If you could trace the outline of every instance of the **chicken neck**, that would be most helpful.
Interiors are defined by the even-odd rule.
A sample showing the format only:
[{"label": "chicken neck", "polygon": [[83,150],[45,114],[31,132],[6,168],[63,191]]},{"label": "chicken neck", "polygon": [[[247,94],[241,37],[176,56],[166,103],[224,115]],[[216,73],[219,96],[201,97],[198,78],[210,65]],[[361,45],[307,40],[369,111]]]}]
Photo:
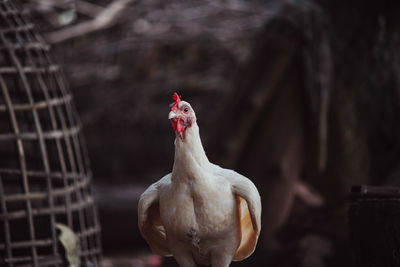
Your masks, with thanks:
[{"label": "chicken neck", "polygon": [[175,152],[174,163],[172,173],[172,180],[175,180],[176,182],[189,180],[194,179],[198,179],[201,177],[200,173],[206,169],[210,164],[206,155],[201,141],[199,132],[199,128],[196,122],[192,126],[187,128],[184,134],[184,138],[181,138],[178,133],[175,140]]}]

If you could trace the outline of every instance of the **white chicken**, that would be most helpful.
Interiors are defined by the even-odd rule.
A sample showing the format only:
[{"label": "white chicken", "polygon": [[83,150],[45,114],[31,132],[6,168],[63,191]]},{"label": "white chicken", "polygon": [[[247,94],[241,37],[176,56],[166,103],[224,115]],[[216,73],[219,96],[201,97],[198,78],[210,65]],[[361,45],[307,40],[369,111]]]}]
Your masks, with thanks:
[{"label": "white chicken", "polygon": [[210,265],[214,267],[225,267],[230,265],[231,261],[239,261],[246,258],[252,254],[255,248],[261,228],[261,205],[260,196],[256,187],[250,180],[232,170],[222,168],[209,162],[202,145],[195,114],[189,103],[180,100],[179,96],[175,93],[172,98],[176,101],[171,105],[171,110],[168,116],[176,133],[175,146],[175,157],[172,171],[157,182],[153,184],[141,195],[138,206],[138,223],[141,234],[154,252],[164,256],[173,256],[181,267],[191,267],[197,264]]}]

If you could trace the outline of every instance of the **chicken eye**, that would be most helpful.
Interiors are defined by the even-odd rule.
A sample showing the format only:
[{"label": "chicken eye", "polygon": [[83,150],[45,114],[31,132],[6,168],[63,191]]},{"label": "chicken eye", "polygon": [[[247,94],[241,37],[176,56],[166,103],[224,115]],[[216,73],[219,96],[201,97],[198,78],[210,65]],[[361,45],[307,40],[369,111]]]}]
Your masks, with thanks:
[{"label": "chicken eye", "polygon": [[186,113],[189,111],[188,107],[185,107],[184,110],[185,114]]}]

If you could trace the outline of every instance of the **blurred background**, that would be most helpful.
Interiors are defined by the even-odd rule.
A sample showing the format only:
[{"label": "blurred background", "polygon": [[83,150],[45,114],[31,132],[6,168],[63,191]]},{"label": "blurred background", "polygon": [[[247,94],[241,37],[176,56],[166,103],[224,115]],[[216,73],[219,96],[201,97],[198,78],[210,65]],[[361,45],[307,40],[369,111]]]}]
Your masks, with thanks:
[{"label": "blurred background", "polygon": [[52,46],[52,56],[65,72],[82,122],[94,179],[94,193],[99,208],[105,266],[177,266],[173,259],[162,259],[152,254],[137,229],[137,202],[140,195],[149,185],[171,171],[174,151],[174,134],[167,118],[172,92],[177,92],[195,109],[204,146],[211,162],[233,169],[250,178],[260,190],[263,203],[263,228],[257,249],[250,258],[231,266],[302,266],[307,267],[352,266],[353,255],[348,230],[349,193],[352,186],[363,184],[392,186],[400,184],[400,30],[398,1],[258,0],[145,0],[33,0],[22,2],[24,9],[29,12],[44,38]]}]

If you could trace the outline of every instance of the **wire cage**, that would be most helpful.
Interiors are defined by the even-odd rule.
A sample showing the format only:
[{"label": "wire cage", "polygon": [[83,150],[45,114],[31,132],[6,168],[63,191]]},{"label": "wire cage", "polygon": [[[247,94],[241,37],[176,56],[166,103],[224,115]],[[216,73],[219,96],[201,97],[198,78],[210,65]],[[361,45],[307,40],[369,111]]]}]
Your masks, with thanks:
[{"label": "wire cage", "polygon": [[60,224],[69,229],[77,242],[76,257],[81,266],[99,266],[101,256],[100,229],[96,209],[91,191],[91,174],[81,133],[81,125],[72,101],[72,96],[57,65],[53,63],[49,56],[49,48],[37,33],[34,26],[11,0],[0,0],[0,219],[0,266],[73,266],[71,252],[64,248],[60,239]]}]

